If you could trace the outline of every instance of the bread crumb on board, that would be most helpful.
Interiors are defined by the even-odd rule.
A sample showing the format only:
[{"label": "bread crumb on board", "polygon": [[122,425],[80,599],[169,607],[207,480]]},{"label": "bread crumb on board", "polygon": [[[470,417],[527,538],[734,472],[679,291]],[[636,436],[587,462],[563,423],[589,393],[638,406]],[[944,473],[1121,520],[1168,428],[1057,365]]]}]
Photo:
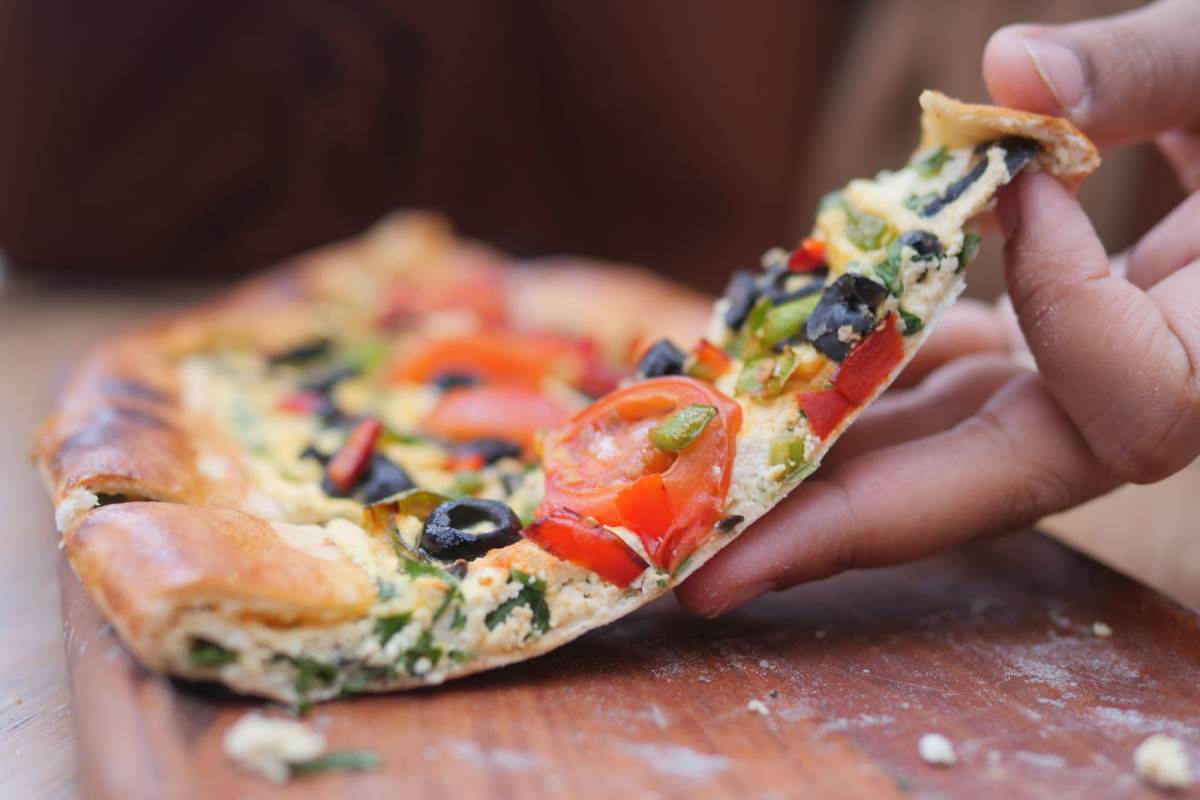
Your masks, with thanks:
[{"label": "bread crumb on board", "polygon": [[746,706],[747,710],[765,717],[770,715],[770,710],[760,699],[751,699]]},{"label": "bread crumb on board", "polygon": [[1181,789],[1192,785],[1194,779],[1189,758],[1182,743],[1178,739],[1162,734],[1153,734],[1138,746],[1133,755],[1135,771],[1139,777],[1157,787],[1167,789]]},{"label": "bread crumb on board", "polygon": [[260,776],[274,783],[283,783],[290,777],[292,764],[315,759],[325,748],[325,737],[301,722],[289,719],[269,718],[255,711],[243,715],[226,733],[223,739],[223,751],[240,769]]},{"label": "bread crumb on board", "polygon": [[957,763],[957,757],[953,745],[949,739],[939,733],[926,733],[919,738],[918,745],[918,751],[921,758],[928,764],[938,766],[950,766]]},{"label": "bread crumb on board", "polygon": [[1107,638],[1111,636],[1114,630],[1107,624],[1101,621],[1097,621],[1092,624],[1092,633],[1098,638]]}]

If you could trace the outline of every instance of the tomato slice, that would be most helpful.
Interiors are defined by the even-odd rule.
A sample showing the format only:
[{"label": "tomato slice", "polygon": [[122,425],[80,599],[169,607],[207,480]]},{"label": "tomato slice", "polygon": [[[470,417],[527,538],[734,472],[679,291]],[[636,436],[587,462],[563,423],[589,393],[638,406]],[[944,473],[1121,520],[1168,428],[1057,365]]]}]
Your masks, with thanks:
[{"label": "tomato slice", "polygon": [[522,532],[524,536],[555,556],[593,571],[609,582],[622,588],[626,587],[646,569],[647,563],[616,534],[570,510],[558,509],[536,520]]},{"label": "tomato slice", "polygon": [[[643,381],[605,396],[563,425],[547,433],[543,443],[543,469],[546,475],[546,493],[538,514],[545,515],[564,508],[595,519],[602,524],[626,526],[639,536],[652,562],[673,572],[710,533],[722,510],[729,483],[742,416],[740,406],[712,386],[691,378],[670,376]],[[677,454],[664,452],[650,444],[649,431],[673,413],[693,403],[716,406],[718,413],[691,443]]]},{"label": "tomato slice", "polygon": [[537,385],[551,374],[574,386],[584,373],[585,360],[578,345],[553,335],[505,330],[490,330],[469,335],[433,338],[406,350],[394,366],[391,375],[392,380],[420,383],[429,382],[438,375],[452,372],[470,374],[485,382],[510,384]]},{"label": "tomato slice", "polygon": [[904,353],[903,337],[898,327],[896,314],[892,313],[869,335],[854,347],[833,375],[831,379],[838,392],[852,404],[857,405],[864,403],[902,360]]},{"label": "tomato slice", "polygon": [[455,441],[470,441],[482,438],[499,438],[521,444],[528,454],[531,450],[536,434],[542,429],[557,426],[568,419],[568,411],[532,388],[508,385],[479,385],[452,390],[443,395],[431,413],[423,420],[422,428],[430,434]]},{"label": "tomato slice", "polygon": [[811,429],[818,438],[824,439],[837,427],[854,407],[834,389],[800,393],[796,398],[800,408],[805,414]]},{"label": "tomato slice", "polygon": [[377,419],[369,418],[360,421],[351,432],[342,446],[335,454],[328,464],[327,475],[334,488],[341,493],[348,493],[363,473],[370,460],[373,451],[382,431],[382,423]]},{"label": "tomato slice", "polygon": [[491,325],[503,324],[507,316],[505,269],[490,253],[464,248],[436,268],[407,274],[384,295],[378,323],[381,327],[392,328],[409,318],[437,311],[460,309],[472,311],[481,323]]}]

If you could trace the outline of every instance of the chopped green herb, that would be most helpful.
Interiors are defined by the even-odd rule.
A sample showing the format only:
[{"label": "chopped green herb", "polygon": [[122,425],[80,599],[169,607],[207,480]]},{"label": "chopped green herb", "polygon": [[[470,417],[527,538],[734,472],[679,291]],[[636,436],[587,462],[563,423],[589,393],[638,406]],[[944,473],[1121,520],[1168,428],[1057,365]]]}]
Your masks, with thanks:
[{"label": "chopped green herb", "polygon": [[434,645],[432,634],[429,630],[424,630],[415,645],[404,653],[403,658],[406,670],[412,675],[416,675],[416,665],[423,659],[429,660],[430,668],[437,666],[443,653],[442,649]]},{"label": "chopped green herb", "polygon": [[377,590],[377,597],[380,602],[386,601],[392,599],[397,596],[398,591],[396,585],[392,582],[377,578],[375,582]]},{"label": "chopped green herb", "polygon": [[670,579],[666,574],[662,576],[658,577],[656,583],[659,588],[664,588],[668,586]]},{"label": "chopped green herb", "polygon": [[456,605],[454,608],[452,620],[450,626],[452,630],[458,630],[463,628],[466,624],[467,618],[460,605]]},{"label": "chopped green herb", "polygon": [[450,650],[447,654],[447,658],[452,662],[456,664],[461,664],[466,662],[470,658],[470,654],[464,651],[458,650]]},{"label": "chopped green herb", "polygon": [[689,555],[675,570],[672,574],[672,578],[678,576],[684,573],[689,567],[693,559],[693,555]]},{"label": "chopped green herb", "polygon": [[459,494],[466,496],[476,494],[483,486],[483,481],[481,476],[478,472],[470,470],[461,470],[456,473],[454,477],[454,491]]},{"label": "chopped green herb", "polygon": [[385,340],[366,340],[346,346],[340,354],[340,359],[346,362],[360,372],[369,372],[384,362],[390,351],[390,345]]},{"label": "chopped green herb", "polygon": [[315,774],[330,771],[362,771],[376,769],[380,764],[380,758],[376,753],[369,751],[341,750],[327,753],[309,760],[294,763],[290,765],[291,774],[299,776]]},{"label": "chopped green herb", "polygon": [[400,558],[401,569],[411,577],[420,577],[425,576],[436,577],[451,583],[453,583],[453,578],[442,569],[431,563],[410,558]]},{"label": "chopped green herb", "polygon": [[236,662],[239,658],[239,654],[207,640],[194,639],[189,652],[190,661],[193,666],[213,668]]},{"label": "chopped green herb", "polygon": [[337,670],[335,666],[306,658],[294,658],[291,659],[297,670],[297,675],[294,682],[294,689],[304,702],[307,698],[308,692],[318,684],[329,685],[337,679]]},{"label": "chopped green herb", "polygon": [[821,293],[814,294],[771,308],[766,314],[759,333],[759,338],[765,347],[770,348],[799,334],[821,298]]},{"label": "chopped green herb", "polygon": [[898,240],[894,240],[888,246],[886,260],[875,267],[876,274],[884,285],[893,296],[898,298],[902,296],[904,291],[904,285],[901,276],[904,245]]},{"label": "chopped green herb", "polygon": [[937,200],[939,196],[935,193],[926,193],[924,194],[915,194],[911,195],[903,201],[903,205],[911,210],[918,212],[932,201]]},{"label": "chopped green herb", "polygon": [[864,252],[872,251],[881,247],[890,238],[887,225],[883,219],[868,213],[855,211],[849,205],[844,206],[847,222],[847,236],[854,245]]},{"label": "chopped green herb", "polygon": [[901,307],[899,313],[903,326],[903,336],[910,336],[920,331],[923,327],[923,320],[918,316],[907,311]]},{"label": "chopped green herb", "polygon": [[550,628],[550,610],[544,599],[546,585],[544,580],[533,577],[519,570],[513,569],[510,573],[510,580],[524,585],[516,596],[505,601],[485,617],[485,624],[489,630],[493,630],[507,619],[512,610],[520,606],[527,606],[532,612],[532,627],[535,631],[544,632]]},{"label": "chopped green herb", "polygon": [[129,497],[123,494],[117,493],[106,493],[100,492],[96,494],[98,506],[103,506],[122,503],[129,502]]},{"label": "chopped green herb", "polygon": [[404,613],[377,618],[375,624],[375,632],[381,642],[381,646],[386,646],[391,639],[410,622],[412,616],[411,612],[404,612]]},{"label": "chopped green herb", "polygon": [[758,300],[749,313],[745,325],[745,329],[750,332],[756,334],[763,324],[767,315],[774,305],[769,298],[763,297]]},{"label": "chopped green herb", "polygon": [[779,354],[765,354],[752,358],[745,364],[736,384],[735,393],[739,395],[747,395],[765,399],[777,396],[782,390],[795,368],[796,361],[794,352],[790,348]]},{"label": "chopped green herb", "polygon": [[945,165],[952,157],[945,145],[942,145],[911,162],[912,168],[922,177],[929,178],[937,176]]},{"label": "chopped green herb", "polygon": [[668,452],[677,453],[685,449],[701,434],[708,424],[718,413],[715,405],[693,404],[681,409],[652,429],[649,435],[650,442],[659,449]]},{"label": "chopped green herb", "polygon": [[432,617],[435,624],[451,606],[451,604],[457,601],[461,603],[465,600],[461,590],[458,585],[452,585],[445,593],[439,606]]},{"label": "chopped green herb", "polygon": [[968,233],[964,235],[964,239],[961,251],[958,257],[958,266],[956,269],[956,274],[964,270],[976,254],[983,239],[979,235]]}]

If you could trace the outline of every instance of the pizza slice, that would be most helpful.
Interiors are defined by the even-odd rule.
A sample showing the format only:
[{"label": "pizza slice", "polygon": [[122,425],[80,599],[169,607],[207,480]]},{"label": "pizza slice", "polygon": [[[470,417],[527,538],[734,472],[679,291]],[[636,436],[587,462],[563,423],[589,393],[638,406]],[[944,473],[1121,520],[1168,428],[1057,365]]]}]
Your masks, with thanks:
[{"label": "pizza slice", "polygon": [[[106,343],[87,359],[39,438],[37,456],[53,494],[71,565],[124,640],[148,666],[186,677],[220,681],[237,690],[303,705],[351,693],[421,686],[533,657],[666,593],[812,473],[841,431],[901,370],[960,291],[977,238],[968,223],[989,207],[998,188],[1032,164],[1075,184],[1099,164],[1093,145],[1064,121],[954,101],[926,91],[923,142],[910,165],[850,184],[824,201],[811,235],[792,251],[769,251],[760,272],[736,273],[703,338],[685,351],[671,344],[699,333],[693,296],[637,272],[512,268],[491,251],[457,242],[427,217],[387,224],[361,241],[320,253],[250,285],[220,303]],[[622,377],[634,341],[670,333],[643,351],[632,376]]]}]

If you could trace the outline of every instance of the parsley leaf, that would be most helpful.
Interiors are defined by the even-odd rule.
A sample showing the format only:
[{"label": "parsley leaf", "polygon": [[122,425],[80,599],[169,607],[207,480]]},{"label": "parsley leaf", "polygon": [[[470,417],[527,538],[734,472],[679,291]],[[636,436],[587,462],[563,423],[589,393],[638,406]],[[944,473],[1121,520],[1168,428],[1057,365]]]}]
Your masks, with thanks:
[{"label": "parsley leaf", "polygon": [[967,232],[964,236],[963,245],[958,257],[958,266],[956,269],[956,274],[964,270],[969,263],[975,256],[983,239],[978,235]]},{"label": "parsley leaf", "polygon": [[928,178],[937,176],[945,165],[952,157],[945,145],[942,145],[915,160],[911,164],[912,168],[922,177]]},{"label": "parsley leaf", "polygon": [[510,572],[510,580],[522,584],[523,587],[518,594],[502,603],[485,617],[485,624],[489,630],[493,630],[507,619],[512,610],[520,606],[527,606],[532,612],[531,628],[542,633],[550,628],[550,610],[544,598],[546,586],[545,581],[529,575],[513,568]]},{"label": "parsley leaf", "polygon": [[416,665],[423,658],[430,662],[430,668],[435,667],[440,660],[443,652],[441,648],[434,645],[432,633],[428,630],[424,630],[415,645],[406,652],[403,657],[406,670],[412,675],[416,675]]},{"label": "parsley leaf", "polygon": [[404,612],[404,613],[377,618],[375,624],[375,632],[381,642],[381,646],[386,646],[392,637],[394,636],[410,622],[412,616],[411,612]]},{"label": "parsley leaf", "polygon": [[236,662],[239,658],[239,654],[206,640],[196,639],[192,643],[189,653],[189,657],[193,666],[213,668]]},{"label": "parsley leaf", "polygon": [[923,327],[923,320],[918,316],[907,311],[901,307],[899,313],[903,326],[903,335],[907,337],[919,332]]},{"label": "parsley leaf", "polygon": [[904,294],[904,286],[901,274],[904,246],[898,239],[888,245],[886,260],[875,267],[876,274],[891,294],[898,298]]}]

